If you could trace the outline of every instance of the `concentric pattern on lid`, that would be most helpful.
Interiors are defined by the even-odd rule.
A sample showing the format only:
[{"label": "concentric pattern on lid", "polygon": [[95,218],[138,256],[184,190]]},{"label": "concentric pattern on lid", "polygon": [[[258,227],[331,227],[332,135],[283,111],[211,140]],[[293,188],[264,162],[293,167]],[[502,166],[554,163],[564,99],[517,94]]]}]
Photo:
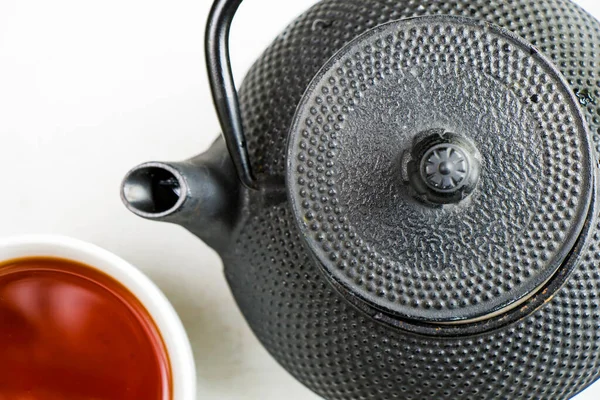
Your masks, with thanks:
[{"label": "concentric pattern on lid", "polygon": [[[288,188],[300,229],[329,274],[359,296],[384,310],[412,319],[446,322],[476,319],[490,315],[531,295],[555,273],[575,244],[586,219],[591,198],[592,158],[586,126],[575,98],[556,70],[529,45],[496,27],[457,17],[427,17],[391,23],[380,27],[359,38],[332,59],[312,83],[299,107],[291,133],[288,160]],[[471,197],[456,206],[433,208],[414,201],[401,177],[400,159],[424,129],[440,127],[471,140],[482,155],[482,172],[478,187]]]}]

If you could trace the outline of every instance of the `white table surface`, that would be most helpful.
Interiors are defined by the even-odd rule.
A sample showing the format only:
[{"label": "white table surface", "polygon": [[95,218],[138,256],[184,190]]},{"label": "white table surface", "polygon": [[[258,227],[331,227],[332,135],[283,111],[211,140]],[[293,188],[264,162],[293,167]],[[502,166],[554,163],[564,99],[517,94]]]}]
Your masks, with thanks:
[{"label": "white table surface", "polygon": [[[223,277],[221,261],[212,250],[180,227],[144,221],[127,212],[119,200],[119,184],[124,174],[136,164],[151,160],[182,160],[205,150],[220,131],[209,93],[203,56],[203,30],[211,0],[0,0],[0,236],[29,233],[52,233],[69,235],[101,245],[138,266],[160,286],[178,311],[188,331],[196,356],[200,399],[219,400],[314,400],[319,399],[284,372],[259,344],[240,315]],[[281,29],[316,0],[247,0],[241,6],[232,34],[233,64],[239,79]],[[594,400],[600,398],[600,383],[580,395],[577,400]],[[580,4],[600,18],[600,5],[597,0],[578,0]]]}]

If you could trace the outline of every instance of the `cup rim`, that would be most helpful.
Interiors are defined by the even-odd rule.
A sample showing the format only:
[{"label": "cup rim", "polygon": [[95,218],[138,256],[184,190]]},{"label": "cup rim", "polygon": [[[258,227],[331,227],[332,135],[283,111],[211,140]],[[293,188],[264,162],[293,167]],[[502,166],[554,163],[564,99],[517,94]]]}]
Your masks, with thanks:
[{"label": "cup rim", "polygon": [[[140,270],[114,253],[96,245],[82,240],[60,235],[19,235],[17,236],[0,237],[0,263],[12,259],[22,257],[41,257],[46,256],[68,259],[88,265],[112,277],[126,287],[144,306],[154,321],[162,338],[169,356],[172,378],[172,400],[196,400],[196,370],[191,343],[179,316],[168,299],[155,283]],[[2,250],[12,251],[13,256],[4,256]]]}]

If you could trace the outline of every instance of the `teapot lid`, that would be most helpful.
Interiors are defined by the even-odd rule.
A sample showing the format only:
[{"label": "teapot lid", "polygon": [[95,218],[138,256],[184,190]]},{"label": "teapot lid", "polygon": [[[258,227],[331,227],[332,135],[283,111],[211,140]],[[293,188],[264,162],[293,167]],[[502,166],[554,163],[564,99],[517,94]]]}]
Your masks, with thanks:
[{"label": "teapot lid", "polygon": [[319,260],[326,274],[351,295],[392,316],[434,323],[462,323],[485,319],[516,307],[541,289],[564,265],[582,232],[595,192],[594,163],[587,126],[574,94],[556,68],[529,43],[500,27],[462,17],[430,16],[392,22],[367,32],[342,49],[319,72],[304,95],[294,119],[288,147],[287,186],[297,223],[308,245]]}]

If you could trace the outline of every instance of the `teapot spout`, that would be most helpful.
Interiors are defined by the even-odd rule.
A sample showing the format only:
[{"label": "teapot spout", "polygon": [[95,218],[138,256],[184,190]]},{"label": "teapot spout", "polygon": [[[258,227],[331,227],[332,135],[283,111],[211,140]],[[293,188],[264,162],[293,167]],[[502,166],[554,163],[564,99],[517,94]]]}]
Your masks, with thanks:
[{"label": "teapot spout", "polygon": [[136,215],[150,220],[174,223],[182,226],[197,236],[214,249],[219,251],[227,246],[238,214],[240,198],[240,187],[234,167],[223,140],[219,138],[207,152],[187,161],[170,163],[160,162],[145,163],[131,170],[124,179],[121,188],[121,198],[128,209]]}]

